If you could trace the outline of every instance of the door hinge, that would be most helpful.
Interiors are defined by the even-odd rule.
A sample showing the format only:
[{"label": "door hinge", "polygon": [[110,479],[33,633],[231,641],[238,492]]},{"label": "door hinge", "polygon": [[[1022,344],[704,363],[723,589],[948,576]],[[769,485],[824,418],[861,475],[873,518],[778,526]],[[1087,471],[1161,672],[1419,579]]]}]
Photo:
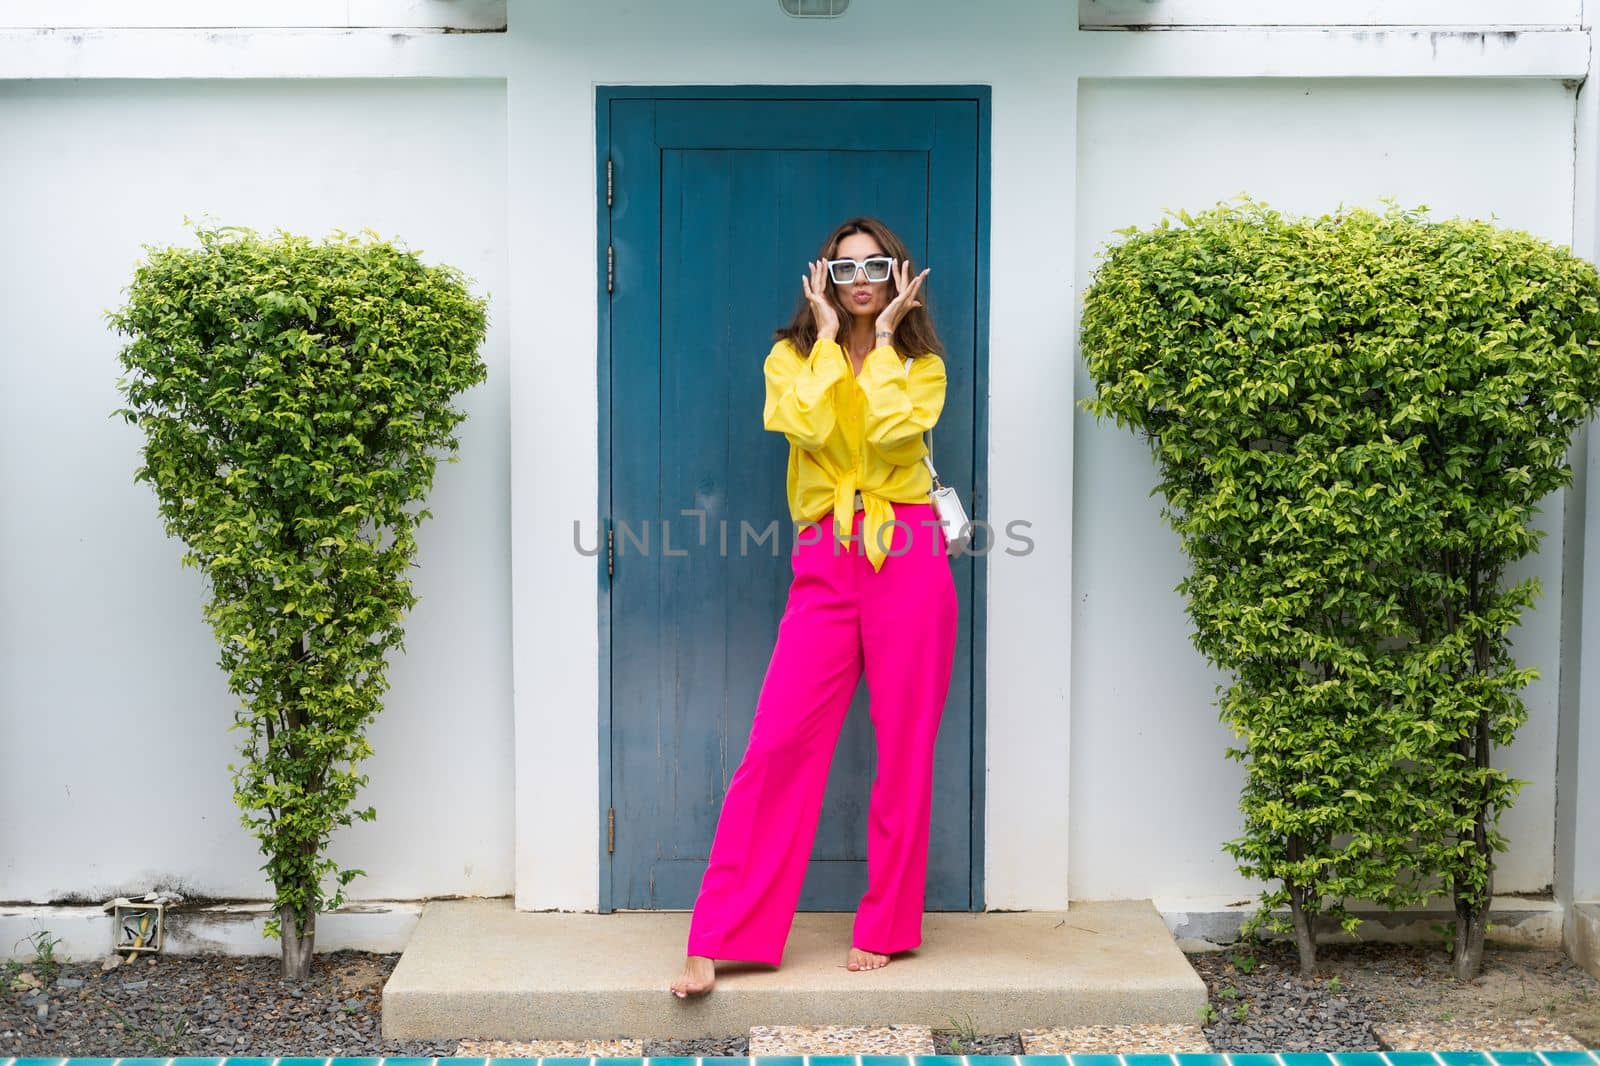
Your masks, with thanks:
[{"label": "door hinge", "polygon": [[612,161],[609,157],[606,162],[606,203],[609,208],[613,203],[613,165]]},{"label": "door hinge", "polygon": [[612,245],[608,243],[607,252],[607,292],[612,293],[614,284],[614,250]]},{"label": "door hinge", "polygon": [[614,563],[615,559],[614,546],[614,530],[612,526],[612,520],[608,517],[607,522],[607,557],[608,577],[614,576]]},{"label": "door hinge", "polygon": [[608,806],[607,821],[607,830],[608,854],[614,853],[615,835],[615,815],[614,806]]}]

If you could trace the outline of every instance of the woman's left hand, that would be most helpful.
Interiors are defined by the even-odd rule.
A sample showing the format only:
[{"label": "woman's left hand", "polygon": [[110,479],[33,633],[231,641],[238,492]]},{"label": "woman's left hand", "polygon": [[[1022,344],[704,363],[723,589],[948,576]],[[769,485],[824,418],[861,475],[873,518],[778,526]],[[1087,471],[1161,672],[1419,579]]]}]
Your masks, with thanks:
[{"label": "woman's left hand", "polygon": [[900,261],[895,264],[896,280],[898,292],[895,297],[878,316],[876,322],[876,329],[893,333],[906,313],[913,308],[923,306],[915,297],[930,268],[926,268],[914,278],[910,276],[910,261]]}]

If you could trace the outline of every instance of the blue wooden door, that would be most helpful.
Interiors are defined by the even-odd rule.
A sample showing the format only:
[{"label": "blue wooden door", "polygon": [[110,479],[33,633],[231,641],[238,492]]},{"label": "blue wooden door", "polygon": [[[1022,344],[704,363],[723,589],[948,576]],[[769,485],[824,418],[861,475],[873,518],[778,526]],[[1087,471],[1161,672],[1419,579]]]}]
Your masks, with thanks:
[{"label": "blue wooden door", "polygon": [[[856,213],[880,217],[907,241],[917,266],[931,266],[929,305],[947,349],[949,395],[934,437],[934,462],[974,512],[974,456],[979,190],[978,100],[968,99],[621,98],[606,99],[601,165],[609,158],[610,201],[601,222],[609,246],[604,345],[603,489],[614,541],[606,579],[609,656],[609,829],[603,857],[611,908],[675,909],[693,906],[727,784],[742,755],[786,597],[793,532],[785,501],[786,440],[762,429],[763,364],[775,328],[793,313],[805,267],[832,226]],[[973,687],[974,558],[953,562],[962,613],[955,668],[937,745],[926,908],[933,911],[981,908]],[[866,824],[876,755],[863,678],[841,734],[799,907],[804,910],[853,910],[866,887]]]}]

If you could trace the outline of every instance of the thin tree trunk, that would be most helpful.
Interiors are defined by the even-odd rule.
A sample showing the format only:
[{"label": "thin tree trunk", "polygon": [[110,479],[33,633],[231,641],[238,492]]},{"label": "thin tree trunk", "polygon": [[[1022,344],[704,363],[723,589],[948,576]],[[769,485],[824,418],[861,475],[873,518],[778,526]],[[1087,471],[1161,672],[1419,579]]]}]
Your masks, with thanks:
[{"label": "thin tree trunk", "polygon": [[1456,927],[1452,968],[1452,974],[1458,981],[1467,982],[1477,977],[1481,972],[1489,907],[1489,897],[1485,896],[1482,906],[1476,907],[1458,900],[1456,906]]},{"label": "thin tree trunk", "polygon": [[[1484,865],[1485,883],[1481,899],[1476,903],[1463,899],[1459,886],[1455,895],[1456,929],[1452,967],[1453,976],[1460,981],[1470,981],[1481,973],[1494,873],[1494,854],[1488,840],[1489,806],[1484,797],[1474,797],[1473,808],[1472,853]],[[1487,709],[1479,712],[1475,735],[1469,738],[1471,747],[1462,753],[1480,770],[1488,770],[1490,762],[1490,721]],[[1473,673],[1483,677],[1489,670],[1489,650],[1487,638],[1480,634],[1473,643]],[[1476,614],[1478,610],[1479,580],[1475,563],[1470,583],[1471,609]]]},{"label": "thin tree trunk", "polygon": [[1300,977],[1309,979],[1316,975],[1316,944],[1310,918],[1304,904],[1305,890],[1290,883],[1288,886],[1291,910],[1300,965]]},{"label": "thin tree trunk", "polygon": [[[1315,949],[1315,939],[1306,905],[1310,890],[1285,878],[1284,884],[1288,894],[1300,964],[1300,974],[1304,979],[1314,976],[1316,968]],[[1303,858],[1304,852],[1302,837],[1292,832],[1286,839],[1286,856],[1290,862],[1298,862]]]},{"label": "thin tree trunk", "polygon": [[[283,978],[292,981],[303,981],[309,978],[314,952],[316,910],[307,916],[303,937],[298,929],[292,906],[286,904],[280,907],[280,938],[282,942]],[[299,700],[290,699],[286,704],[288,726],[291,732],[291,753],[298,759],[301,753],[298,746],[292,743],[293,731],[305,726],[306,718]],[[309,641],[303,633],[294,645],[293,658],[298,663],[309,657]],[[320,775],[305,783],[309,792],[321,791]],[[315,860],[314,846],[306,845],[307,858]]]},{"label": "thin tree trunk", "polygon": [[283,966],[282,975],[285,980],[302,981],[309,978],[314,950],[315,926],[315,914],[308,916],[304,936],[300,936],[292,907],[286,903],[280,908],[279,915]]}]

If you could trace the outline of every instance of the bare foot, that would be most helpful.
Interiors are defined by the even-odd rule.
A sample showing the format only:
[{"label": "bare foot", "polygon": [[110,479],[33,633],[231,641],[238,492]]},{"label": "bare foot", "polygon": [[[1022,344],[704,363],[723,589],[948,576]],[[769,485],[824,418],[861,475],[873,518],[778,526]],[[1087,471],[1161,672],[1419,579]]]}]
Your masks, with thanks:
[{"label": "bare foot", "polygon": [[669,988],[679,998],[686,998],[691,995],[699,995],[709,992],[714,985],[715,975],[714,961],[709,957],[694,955],[688,955],[682,972]]},{"label": "bare foot", "polygon": [[889,957],[884,954],[870,952],[852,946],[847,959],[847,968],[853,971],[875,969],[888,965]]}]

